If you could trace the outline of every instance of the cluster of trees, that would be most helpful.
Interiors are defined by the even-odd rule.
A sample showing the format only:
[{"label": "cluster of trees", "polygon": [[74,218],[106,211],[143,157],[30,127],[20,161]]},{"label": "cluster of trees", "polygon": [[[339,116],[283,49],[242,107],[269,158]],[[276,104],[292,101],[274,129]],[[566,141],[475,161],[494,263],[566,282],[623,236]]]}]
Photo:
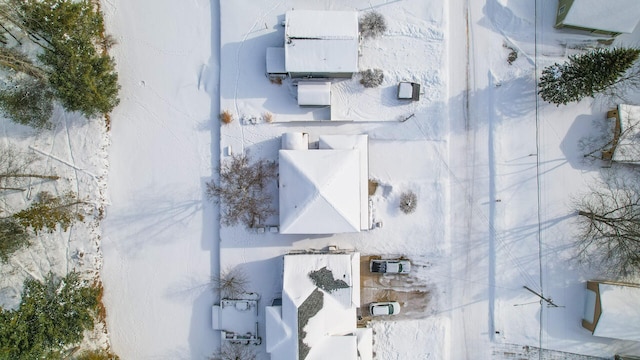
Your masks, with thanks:
[{"label": "cluster of trees", "polygon": [[[591,186],[588,192],[582,194],[573,201],[577,211],[579,231],[577,235],[578,256],[582,261],[596,267],[608,275],[615,277],[634,277],[640,275],[640,183],[636,180],[639,174],[633,170],[628,174],[629,169],[621,169],[615,173],[608,173],[602,181]],[[630,89],[640,88],[640,67],[637,63],[640,56],[640,49],[632,48],[602,48],[588,51],[582,54],[570,56],[568,60],[562,64],[557,63],[545,68],[538,84],[539,94],[545,101],[559,105],[577,101],[600,94],[623,98],[621,94]],[[587,153],[584,157],[590,157],[604,148],[599,148]]]},{"label": "cluster of trees", "polygon": [[[0,209],[6,215],[0,218],[0,261],[6,262],[14,252],[23,247],[28,246],[32,237],[37,235],[41,232],[53,232],[59,229],[66,231],[75,221],[84,221],[84,210],[82,205],[86,205],[85,201],[80,200],[74,192],[67,192],[57,195],[44,191],[36,194],[28,207],[18,211],[5,207]],[[10,147],[2,147],[0,151],[0,199],[12,192],[27,190],[26,182],[35,180],[54,181],[58,179],[57,175],[43,174],[32,170],[32,165],[36,158],[19,152]]]},{"label": "cluster of trees", "polygon": [[[0,20],[3,26],[0,41],[0,66],[8,70],[9,74],[0,88],[0,110],[9,118],[18,123],[39,128],[49,128],[54,100],[59,102],[67,111],[77,111],[90,118],[110,112],[119,102],[118,95],[119,87],[113,59],[106,52],[115,42],[105,33],[102,15],[89,0],[74,1],[68,0],[5,0],[0,6]],[[35,45],[38,49],[36,56],[29,56],[26,50]]]},{"label": "cluster of trees", "polygon": [[99,305],[100,288],[83,282],[77,273],[71,273],[64,278],[60,278],[50,274],[41,282],[31,279],[25,281],[22,296],[22,301],[18,309],[14,310],[0,309],[0,359],[15,360],[26,359],[64,359],[63,352],[68,346],[78,343],[83,339],[83,331],[93,329],[95,319],[98,313]]}]

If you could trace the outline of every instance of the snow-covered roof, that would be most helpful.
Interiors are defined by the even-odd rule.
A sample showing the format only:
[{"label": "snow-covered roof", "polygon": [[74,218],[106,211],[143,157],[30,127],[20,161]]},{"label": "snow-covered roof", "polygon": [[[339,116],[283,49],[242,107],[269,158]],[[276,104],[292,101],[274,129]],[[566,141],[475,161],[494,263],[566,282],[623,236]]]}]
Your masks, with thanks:
[{"label": "snow-covered roof", "polygon": [[613,1],[597,0],[574,0],[565,18],[562,22],[563,25],[574,26],[620,33],[632,33],[640,19],[640,1],[634,0],[617,0]]},{"label": "snow-covered roof", "polygon": [[598,336],[636,341],[640,341],[640,308],[640,287],[614,284],[599,283],[600,306],[602,311],[592,335]]},{"label": "snow-covered roof", "polygon": [[298,105],[305,106],[326,106],[331,105],[331,82],[305,81],[298,81]]},{"label": "snow-covered roof", "polygon": [[286,74],[285,61],[285,51],[284,47],[268,47],[266,51],[266,68],[268,74]]},{"label": "snow-covered roof", "polygon": [[[298,335],[304,331],[304,339],[300,339],[309,349],[306,360],[341,359],[348,360],[371,359],[372,351],[372,335],[364,331],[358,331],[356,311],[360,302],[360,257],[358,252],[349,254],[318,254],[284,255],[282,306],[266,307],[267,350],[273,359],[300,359]],[[298,328],[298,316],[301,307],[310,296],[318,291],[322,293],[321,308],[310,318],[303,329]],[[309,275],[321,269],[329,270],[334,280],[345,282],[339,288],[320,288]]]},{"label": "snow-covered roof", "polygon": [[363,210],[361,198],[361,186],[366,186],[367,177],[362,178],[361,159],[360,149],[320,149],[316,150],[279,150],[279,172],[280,232],[286,234],[328,234],[350,232],[359,232],[361,228],[361,214]]},{"label": "snow-covered roof", "polygon": [[304,72],[345,73],[358,71],[358,52],[359,40],[357,11],[320,11],[294,10],[286,12],[285,27],[285,64],[287,72]]},{"label": "snow-covered roof", "polygon": [[358,149],[360,160],[359,164],[360,174],[360,231],[369,229],[368,193],[368,178],[369,174],[368,157],[368,135],[324,135],[319,137],[319,149]]},{"label": "snow-covered roof", "polygon": [[612,160],[617,162],[636,163],[640,163],[640,106],[621,104],[618,107],[618,114],[620,121],[620,136],[614,150]]}]

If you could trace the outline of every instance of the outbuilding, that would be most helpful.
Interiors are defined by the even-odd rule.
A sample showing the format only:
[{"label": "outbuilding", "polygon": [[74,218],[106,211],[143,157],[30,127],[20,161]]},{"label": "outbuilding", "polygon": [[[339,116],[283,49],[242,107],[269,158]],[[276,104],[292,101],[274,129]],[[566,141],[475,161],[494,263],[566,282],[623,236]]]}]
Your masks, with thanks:
[{"label": "outbuilding", "polygon": [[595,34],[604,35],[616,36],[622,33],[632,33],[636,27],[640,18],[640,1],[634,0],[617,0],[613,1],[601,0],[559,0],[555,28],[567,28],[585,31]]},{"label": "outbuilding", "polygon": [[588,281],[586,287],[585,305],[582,326],[591,332],[595,336],[627,340],[640,341],[640,299],[640,285],[605,281]]}]

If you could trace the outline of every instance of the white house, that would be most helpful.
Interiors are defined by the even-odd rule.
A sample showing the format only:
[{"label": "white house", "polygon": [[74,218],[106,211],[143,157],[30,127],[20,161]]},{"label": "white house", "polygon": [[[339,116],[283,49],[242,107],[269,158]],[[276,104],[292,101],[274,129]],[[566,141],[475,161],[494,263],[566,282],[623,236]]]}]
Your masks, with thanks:
[{"label": "white house", "polygon": [[[281,74],[283,70],[293,78],[350,78],[358,69],[359,45],[358,15],[357,11],[339,11],[291,10],[285,14],[285,28],[284,51],[274,48],[267,49],[267,72],[274,75]],[[284,63],[284,70],[279,64]],[[284,55],[284,62],[280,57]]]},{"label": "white house", "polygon": [[319,149],[280,149],[279,154],[279,186],[280,232],[284,234],[329,234],[361,231],[369,229],[368,180],[368,137],[364,135],[327,135],[319,137]]},{"label": "white house", "polygon": [[[349,254],[304,254],[284,256],[283,286],[281,304],[266,307],[266,349],[272,359],[285,360],[372,360],[372,328],[357,328],[357,309],[360,305],[360,257],[358,252]],[[313,274],[322,274],[316,278]]]},{"label": "white house", "polygon": [[627,340],[640,341],[640,285],[601,281],[588,281],[587,283],[584,315],[582,322],[582,326],[590,331],[595,336]]},{"label": "white house", "polygon": [[559,0],[555,28],[568,28],[586,31],[596,34],[610,35],[614,36],[624,33],[632,33],[640,20],[640,2],[636,0],[616,0],[612,1],[600,0]]}]

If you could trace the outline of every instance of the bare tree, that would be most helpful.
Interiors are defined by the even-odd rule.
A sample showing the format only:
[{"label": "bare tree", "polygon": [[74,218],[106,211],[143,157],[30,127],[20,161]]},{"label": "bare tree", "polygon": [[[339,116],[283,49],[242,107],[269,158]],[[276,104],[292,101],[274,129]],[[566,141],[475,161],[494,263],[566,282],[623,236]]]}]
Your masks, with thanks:
[{"label": "bare tree", "polygon": [[237,266],[223,270],[218,278],[213,278],[212,281],[214,289],[222,298],[229,299],[236,299],[247,292],[247,286],[249,282],[246,272],[241,267]]},{"label": "bare tree", "polygon": [[241,222],[250,227],[254,227],[269,216],[275,214],[275,210],[271,206],[272,196],[267,190],[268,183],[276,177],[277,166],[275,162],[264,160],[260,160],[250,165],[248,155],[233,155],[230,160],[225,161],[220,170],[220,184],[211,181],[206,184],[206,194],[208,198],[221,205],[221,220],[224,225],[231,226]]},{"label": "bare tree", "polygon": [[0,191],[5,190],[16,190],[25,191],[24,181],[34,178],[48,180],[57,180],[59,177],[55,175],[48,175],[36,172],[32,170],[32,165],[37,159],[34,155],[17,151],[14,147],[8,146],[0,147]]},{"label": "bare tree", "polygon": [[608,176],[601,183],[590,186],[590,192],[581,196],[574,201],[579,217],[579,232],[577,237],[578,253],[581,260],[595,266],[599,266],[604,273],[627,276],[640,274],[640,186],[630,177],[617,175],[615,176]]},{"label": "bare tree", "polygon": [[209,360],[256,360],[256,354],[254,349],[244,345],[227,342],[223,342],[219,350],[210,357],[209,356]]}]

